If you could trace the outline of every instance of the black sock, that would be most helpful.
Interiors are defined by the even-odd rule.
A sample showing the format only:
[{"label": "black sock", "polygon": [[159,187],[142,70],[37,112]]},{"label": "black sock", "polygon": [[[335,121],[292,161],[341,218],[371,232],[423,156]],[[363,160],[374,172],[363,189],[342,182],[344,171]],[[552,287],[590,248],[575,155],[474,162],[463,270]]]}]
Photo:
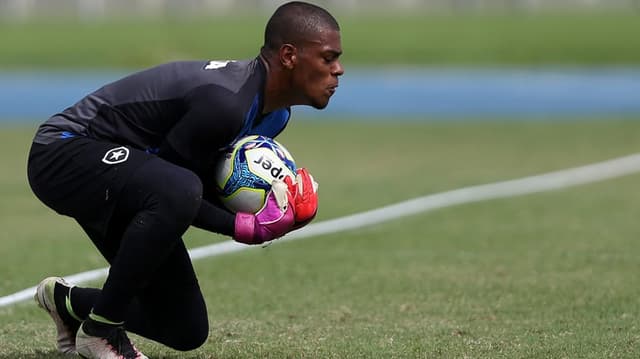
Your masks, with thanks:
[{"label": "black sock", "polygon": [[80,324],[80,320],[76,319],[70,304],[69,296],[70,288],[66,286],[56,282],[54,289],[54,300],[57,311],[60,316],[64,322],[66,324],[75,330]]},{"label": "black sock", "polygon": [[99,289],[74,287],[70,288],[56,282],[54,290],[54,301],[59,314],[62,318],[64,322],[71,326],[79,325],[79,323],[87,318],[100,291]]},{"label": "black sock", "polygon": [[88,316],[95,303],[97,298],[101,292],[101,289],[91,288],[87,288],[73,287],[70,295],[71,303],[73,303],[73,311],[80,319],[85,320]]}]

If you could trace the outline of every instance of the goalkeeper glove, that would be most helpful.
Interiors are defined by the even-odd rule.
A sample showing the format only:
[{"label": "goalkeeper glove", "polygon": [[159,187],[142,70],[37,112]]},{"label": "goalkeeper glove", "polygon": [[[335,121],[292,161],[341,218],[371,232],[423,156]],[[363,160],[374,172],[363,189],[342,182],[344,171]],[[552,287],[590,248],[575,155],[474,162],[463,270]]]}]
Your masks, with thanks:
[{"label": "goalkeeper glove", "polygon": [[295,215],[295,223],[293,229],[301,228],[313,220],[317,214],[318,202],[318,197],[317,192],[318,188],[318,184],[311,175],[306,168],[298,168],[295,180],[287,176],[284,180],[288,187],[289,191],[293,198],[294,211]]},{"label": "goalkeeper glove", "polygon": [[238,212],[235,218],[235,230],[234,239],[239,242],[247,244],[260,244],[281,237],[292,229],[295,219],[292,197],[289,193],[287,185],[283,182],[279,180],[274,180],[270,191],[267,196],[264,206],[255,214]]}]

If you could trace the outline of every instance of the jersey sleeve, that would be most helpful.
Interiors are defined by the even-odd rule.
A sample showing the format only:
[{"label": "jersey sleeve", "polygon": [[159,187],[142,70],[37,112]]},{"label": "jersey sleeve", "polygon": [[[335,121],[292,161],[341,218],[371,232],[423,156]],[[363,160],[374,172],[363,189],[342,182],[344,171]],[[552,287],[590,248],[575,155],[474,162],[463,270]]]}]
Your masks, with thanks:
[{"label": "jersey sleeve", "polygon": [[228,211],[205,200],[203,200],[197,215],[192,224],[194,226],[204,230],[229,236],[233,236],[235,231],[235,215]]}]

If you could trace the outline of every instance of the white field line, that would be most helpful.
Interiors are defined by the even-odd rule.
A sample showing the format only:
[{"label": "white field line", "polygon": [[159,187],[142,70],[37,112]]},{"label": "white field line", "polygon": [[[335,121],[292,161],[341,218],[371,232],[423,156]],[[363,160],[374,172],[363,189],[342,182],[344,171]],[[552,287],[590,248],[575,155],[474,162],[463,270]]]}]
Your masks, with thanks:
[{"label": "white field line", "polygon": [[[527,194],[564,188],[609,179],[640,172],[640,153],[597,163],[518,179],[467,187],[425,196],[353,215],[311,224],[278,240],[278,242],[294,240],[360,228],[423,212],[460,204]],[[190,256],[194,260],[240,251],[255,247],[240,244],[231,240],[191,249]],[[108,272],[108,267],[66,276],[65,278],[69,283],[80,284],[104,278]],[[32,298],[36,290],[35,286],[0,298],[0,308],[12,305]]]}]

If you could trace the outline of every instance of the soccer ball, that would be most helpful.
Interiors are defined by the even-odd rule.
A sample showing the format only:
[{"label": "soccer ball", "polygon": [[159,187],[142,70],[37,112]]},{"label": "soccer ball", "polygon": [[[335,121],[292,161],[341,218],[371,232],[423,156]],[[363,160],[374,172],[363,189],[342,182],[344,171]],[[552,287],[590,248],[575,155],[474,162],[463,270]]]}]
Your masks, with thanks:
[{"label": "soccer ball", "polygon": [[231,150],[224,154],[223,158],[218,162],[214,172],[214,178],[218,195],[224,205],[233,212],[255,213],[262,208],[274,179],[284,180],[287,175],[295,179],[296,166],[293,158],[283,145],[268,137],[252,135],[240,139],[231,146]]}]

